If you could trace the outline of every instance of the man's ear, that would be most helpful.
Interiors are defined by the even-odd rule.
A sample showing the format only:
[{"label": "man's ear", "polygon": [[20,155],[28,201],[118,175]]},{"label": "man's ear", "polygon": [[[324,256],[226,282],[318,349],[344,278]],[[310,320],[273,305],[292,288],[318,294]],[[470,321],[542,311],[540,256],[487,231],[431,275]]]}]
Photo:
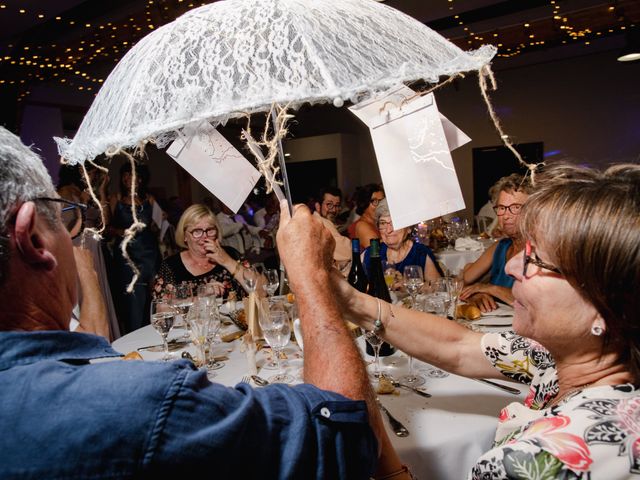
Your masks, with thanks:
[{"label": "man's ear", "polygon": [[18,210],[16,214],[15,227],[15,239],[16,247],[25,263],[35,266],[39,266],[48,270],[53,270],[57,265],[57,261],[54,255],[48,248],[43,235],[43,224],[46,220],[38,216],[34,202],[25,202]]},{"label": "man's ear", "polygon": [[321,206],[319,202],[315,202],[315,208],[316,212],[320,213],[321,211]]}]

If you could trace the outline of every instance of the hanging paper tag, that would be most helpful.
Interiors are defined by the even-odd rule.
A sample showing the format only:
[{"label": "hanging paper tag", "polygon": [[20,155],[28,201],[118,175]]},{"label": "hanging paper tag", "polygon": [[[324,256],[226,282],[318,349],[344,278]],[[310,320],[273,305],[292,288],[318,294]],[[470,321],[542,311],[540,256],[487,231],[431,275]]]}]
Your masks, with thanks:
[{"label": "hanging paper tag", "polygon": [[[370,129],[378,163],[394,227],[398,229],[463,209],[465,206],[439,112],[433,94],[406,100],[415,94],[406,86],[392,91],[385,96],[356,105],[350,108]],[[454,134],[452,140],[455,144],[464,139]]]},{"label": "hanging paper tag", "polygon": [[190,137],[181,137],[175,140],[167,149],[167,153],[207,189],[212,193],[232,211],[237,212],[254,187],[261,175],[255,167],[214,128],[208,124],[204,124]]}]

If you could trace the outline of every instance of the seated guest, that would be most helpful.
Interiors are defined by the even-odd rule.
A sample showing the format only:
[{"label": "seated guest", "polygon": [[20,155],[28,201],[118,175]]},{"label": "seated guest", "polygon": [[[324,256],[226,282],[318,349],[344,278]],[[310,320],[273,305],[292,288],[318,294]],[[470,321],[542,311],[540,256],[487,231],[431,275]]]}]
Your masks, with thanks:
[{"label": "seated guest", "polygon": [[[491,246],[473,263],[466,266],[463,271],[463,279],[466,286],[460,295],[460,299],[477,306],[483,313],[497,309],[496,298],[510,305],[514,302],[511,290],[514,279],[505,272],[505,265],[514,256],[523,249],[524,245],[518,226],[518,219],[521,209],[532,191],[532,186],[528,177],[524,178],[518,174],[513,174],[500,179],[490,190],[493,194],[494,209],[498,218],[498,226],[500,230],[506,237]],[[479,282],[487,273],[491,273],[488,283]]]},{"label": "seated guest", "polygon": [[379,238],[379,232],[375,220],[375,210],[379,203],[386,197],[380,185],[376,184],[369,184],[362,187],[355,192],[356,208],[356,213],[360,215],[359,219],[350,225],[348,229],[349,237],[353,239],[358,237],[362,249],[369,247],[371,238]]},{"label": "seated guest", "polygon": [[536,178],[536,190],[529,198],[521,214],[524,248],[508,261],[505,272],[514,278],[514,307],[513,332],[481,334],[442,317],[390,305],[355,290],[337,275],[333,275],[333,292],[340,310],[348,319],[368,330],[376,329],[383,339],[413,356],[455,374],[473,378],[511,379],[531,386],[524,404],[516,401],[504,408],[499,417],[494,446],[479,458],[469,473],[468,479],[515,479],[548,478],[609,480],[635,478],[639,472],[640,452],[637,447],[640,436],[640,337],[638,333],[638,313],[640,309],[640,165],[616,165],[601,173],[581,167],[555,166]]},{"label": "seated guest", "polygon": [[187,208],[180,218],[176,230],[176,243],[183,251],[163,260],[156,276],[153,290],[155,297],[164,297],[169,295],[177,285],[183,282],[190,282],[195,285],[213,283],[217,295],[226,299],[231,291],[236,292],[237,298],[242,298],[244,291],[242,285],[242,272],[245,267],[238,251],[229,246],[220,246],[220,228],[216,217],[208,207],[202,204],[196,204]]},{"label": "seated guest", "polygon": [[340,209],[342,195],[341,190],[335,187],[326,187],[321,189],[316,202],[314,215],[320,218],[325,227],[329,230],[335,241],[335,247],[333,257],[337,267],[342,270],[348,272],[349,263],[352,257],[350,239],[340,234],[335,224],[336,216]]},{"label": "seated guest", "polygon": [[342,194],[340,189],[336,187],[325,187],[320,190],[317,200],[315,203],[315,210],[320,216],[329,220],[335,224],[337,215],[340,211],[341,206]]},{"label": "seated guest", "polygon": [[[442,272],[431,249],[419,242],[414,242],[410,235],[411,231],[410,227],[394,230],[386,199],[382,200],[375,210],[375,218],[381,237],[380,257],[382,261],[392,265],[401,275],[406,265],[417,265],[423,268],[425,280],[434,280],[442,276]],[[363,265],[368,273],[370,266],[370,249],[365,249],[363,257]],[[401,288],[401,280],[391,287],[397,289]]]},{"label": "seated guest", "polygon": [[[308,213],[296,211],[290,220],[288,213],[281,226],[282,258],[296,292],[305,345],[304,376],[308,384],[292,386],[272,385],[255,390],[243,382],[232,388],[208,382],[206,371],[196,369],[191,362],[182,359],[170,362],[104,361],[119,356],[102,337],[68,331],[70,313],[77,300],[75,266],[70,235],[61,223],[61,204],[54,200],[56,193],[43,163],[14,135],[0,127],[0,302],[4,311],[0,319],[0,423],[7,433],[0,436],[0,478],[182,478],[213,471],[218,478],[367,478],[374,474],[379,451],[378,477],[408,478],[387,438],[363,363],[326,286],[329,281],[331,238]],[[318,273],[310,279],[302,266]],[[300,242],[302,232],[312,236]]]}]

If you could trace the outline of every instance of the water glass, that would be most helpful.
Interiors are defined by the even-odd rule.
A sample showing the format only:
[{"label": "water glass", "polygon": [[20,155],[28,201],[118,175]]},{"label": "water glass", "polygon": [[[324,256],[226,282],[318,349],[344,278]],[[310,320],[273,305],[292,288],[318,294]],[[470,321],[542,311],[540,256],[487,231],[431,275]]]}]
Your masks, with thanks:
[{"label": "water glass", "polygon": [[264,271],[265,283],[263,288],[269,297],[272,297],[278,289],[280,281],[279,280],[279,274],[277,270],[273,269],[267,269]]},{"label": "water glass", "polygon": [[265,339],[272,349],[273,353],[278,369],[278,373],[267,380],[273,383],[292,383],[293,377],[285,372],[280,361],[280,353],[290,341],[291,331],[289,316],[285,310],[275,310],[259,316],[259,322]]},{"label": "water glass", "polygon": [[161,299],[152,300],[151,309],[151,324],[161,336],[163,341],[164,353],[162,360],[167,361],[172,358],[169,353],[167,339],[168,334],[173,327],[175,318],[177,313],[174,307],[169,303]]}]

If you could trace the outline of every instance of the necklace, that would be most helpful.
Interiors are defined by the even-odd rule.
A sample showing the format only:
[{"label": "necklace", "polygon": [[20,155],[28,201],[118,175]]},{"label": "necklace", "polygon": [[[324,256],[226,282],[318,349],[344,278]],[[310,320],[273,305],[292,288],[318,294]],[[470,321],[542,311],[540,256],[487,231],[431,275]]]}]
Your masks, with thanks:
[{"label": "necklace", "polygon": [[571,395],[591,386],[595,382],[591,382],[586,384],[570,389],[562,395],[558,397],[553,398],[546,406],[546,408],[550,408],[556,406]]}]

